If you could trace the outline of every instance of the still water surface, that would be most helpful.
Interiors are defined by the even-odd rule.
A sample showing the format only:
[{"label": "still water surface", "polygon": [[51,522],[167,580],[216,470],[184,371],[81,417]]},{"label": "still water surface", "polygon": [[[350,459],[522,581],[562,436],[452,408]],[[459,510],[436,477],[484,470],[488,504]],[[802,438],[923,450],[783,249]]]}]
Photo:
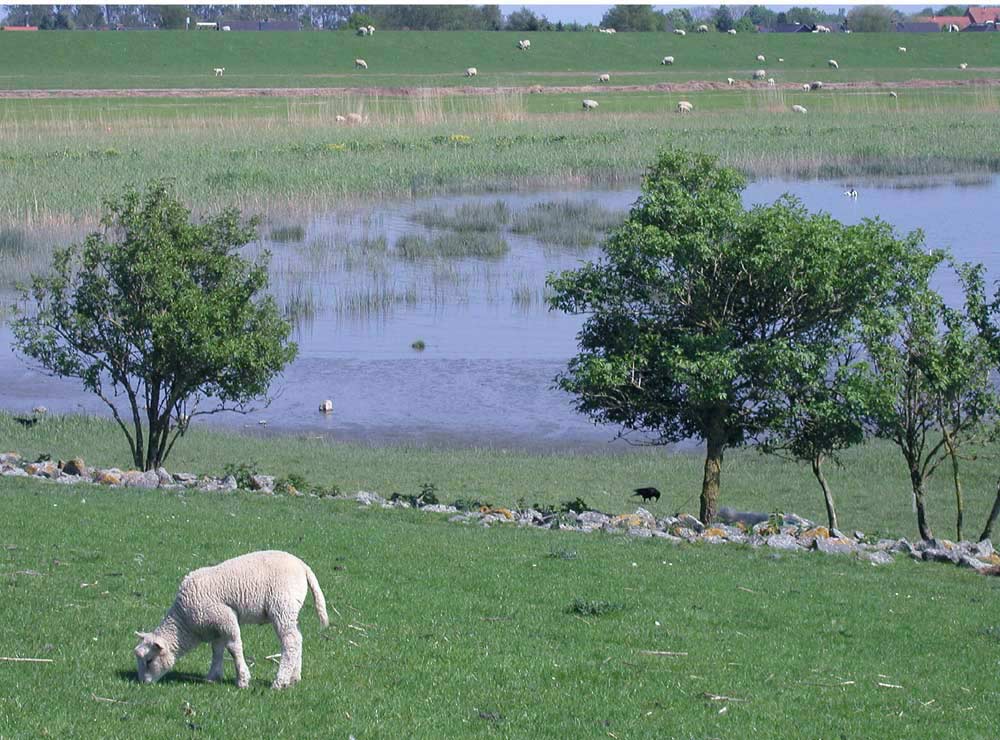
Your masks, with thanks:
[{"label": "still water surface", "polygon": [[[542,289],[547,272],[570,268],[597,255],[597,247],[571,248],[547,246],[528,236],[505,233],[511,251],[503,258],[406,263],[356,246],[360,241],[384,238],[390,247],[403,234],[436,234],[412,220],[413,214],[438,205],[448,210],[463,203],[504,201],[514,214],[540,202],[588,201],[624,214],[638,195],[637,189],[611,191],[561,191],[445,197],[371,205],[350,213],[313,214],[296,243],[264,242],[273,255],[274,290],[282,302],[306,295],[310,306],[298,323],[299,356],[274,386],[275,401],[250,416],[228,414],[209,417],[205,423],[267,434],[307,434],[360,443],[548,449],[626,449],[612,428],[596,427],[572,410],[571,398],[552,388],[552,380],[575,351],[575,336],[582,319],[546,311]],[[898,232],[923,229],[928,247],[948,247],[962,260],[982,262],[996,280],[1000,241],[993,235],[1000,195],[1000,176],[973,187],[942,183],[916,188],[889,181],[866,185],[816,181],[758,181],[745,190],[746,205],[769,202],[786,192],[799,197],[810,210],[822,210],[847,223],[877,216],[894,224]],[[41,403],[54,412],[106,413],[103,403],[81,391],[77,382],[48,377],[28,367],[9,350],[0,354],[0,407],[21,412]],[[406,296],[360,310],[358,298],[376,293]],[[946,277],[938,286],[951,301],[957,297],[957,282]],[[327,417],[316,411],[320,400],[331,397],[336,411]],[[0,327],[0,347],[10,347],[10,329]],[[859,190],[856,200],[841,194],[852,184]],[[418,338],[427,346],[421,353],[410,348]]]}]

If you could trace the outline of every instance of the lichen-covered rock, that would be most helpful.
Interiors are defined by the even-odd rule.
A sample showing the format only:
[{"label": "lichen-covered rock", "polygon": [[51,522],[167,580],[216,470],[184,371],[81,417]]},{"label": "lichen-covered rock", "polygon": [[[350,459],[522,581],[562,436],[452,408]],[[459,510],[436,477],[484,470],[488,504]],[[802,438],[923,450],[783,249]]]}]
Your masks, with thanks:
[{"label": "lichen-covered rock", "polygon": [[267,493],[273,493],[274,491],[275,478],[272,476],[257,474],[250,475],[250,486],[251,490],[259,491]]},{"label": "lichen-covered rock", "polygon": [[807,530],[802,535],[803,537],[820,538],[828,538],[831,536],[828,527],[818,526]]},{"label": "lichen-covered rock", "polygon": [[178,483],[188,487],[197,485],[199,480],[197,475],[189,473],[177,473],[173,475],[173,480]]},{"label": "lichen-covered rock", "polygon": [[970,555],[960,555],[957,564],[959,567],[970,568],[980,572],[989,566],[989,564],[978,559]]},{"label": "lichen-covered rock", "polygon": [[149,489],[158,488],[160,481],[156,471],[147,471],[129,470],[122,474],[120,480],[122,485],[129,487]]},{"label": "lichen-covered rock", "polygon": [[961,556],[956,550],[949,550],[941,548],[927,548],[922,551],[922,559],[929,562],[943,562],[958,563]]},{"label": "lichen-covered rock", "polygon": [[973,556],[979,559],[987,558],[994,554],[994,548],[990,539],[984,539],[971,547],[971,552]]},{"label": "lichen-covered rock", "polygon": [[612,518],[609,523],[614,528],[623,528],[655,526],[655,519],[651,524],[645,519],[637,514],[622,514]]},{"label": "lichen-covered rock", "polygon": [[173,478],[165,468],[161,466],[155,470],[158,479],[159,485],[164,486],[172,485],[174,483]]},{"label": "lichen-covered rock", "polygon": [[24,468],[27,473],[32,476],[54,479],[62,475],[56,462],[50,461],[46,461],[38,463],[30,463]]},{"label": "lichen-covered rock", "polygon": [[375,504],[380,505],[386,505],[386,500],[376,493],[364,491],[360,491],[352,497],[353,499],[363,506],[370,506]]},{"label": "lichen-covered rock", "polygon": [[29,477],[29,474],[23,469],[19,467],[5,465],[0,468],[0,475],[12,477]]},{"label": "lichen-covered rock", "polygon": [[788,534],[777,534],[767,537],[766,544],[773,549],[784,550],[798,550],[802,549],[795,538]]},{"label": "lichen-covered rock", "polygon": [[601,527],[610,521],[611,518],[607,515],[597,511],[585,511],[581,513],[580,512],[578,520],[581,526],[593,528]]},{"label": "lichen-covered rock", "polygon": [[652,537],[652,530],[648,528],[643,526],[637,527],[631,527],[628,529],[626,535],[634,537]]},{"label": "lichen-covered rock", "polygon": [[887,552],[883,551],[875,551],[863,552],[865,551],[857,553],[859,558],[870,562],[874,565],[884,565],[893,563],[895,558]]},{"label": "lichen-covered rock", "polygon": [[814,541],[813,547],[818,551],[829,554],[845,554],[855,552],[858,550],[857,546],[855,542],[846,538],[837,538],[817,537]]},{"label": "lichen-covered rock", "polygon": [[705,526],[702,522],[692,515],[688,514],[680,514],[678,518],[678,523],[682,526],[699,533],[704,532]]},{"label": "lichen-covered rock", "polygon": [[713,526],[706,529],[703,533],[703,537],[706,538],[722,539],[726,537],[726,533],[721,527],[717,527]]},{"label": "lichen-covered rock", "polygon": [[653,537],[665,540],[669,542],[676,543],[680,543],[684,541],[682,538],[673,535],[669,533],[664,531],[655,530],[651,533]]},{"label": "lichen-covered rock", "polygon": [[21,455],[15,452],[9,452],[7,453],[0,453],[0,464],[7,465],[16,465],[21,463],[22,459]]},{"label": "lichen-covered rock", "polygon": [[889,548],[889,552],[912,554],[915,552],[915,547],[904,538],[900,538],[894,545]]},{"label": "lichen-covered rock", "polygon": [[92,472],[92,478],[94,482],[103,485],[116,486],[122,484],[122,471],[115,468],[109,469],[100,469]]},{"label": "lichen-covered rock", "polygon": [[451,505],[437,504],[431,504],[421,508],[421,511],[433,513],[454,513],[458,511],[457,507]]}]

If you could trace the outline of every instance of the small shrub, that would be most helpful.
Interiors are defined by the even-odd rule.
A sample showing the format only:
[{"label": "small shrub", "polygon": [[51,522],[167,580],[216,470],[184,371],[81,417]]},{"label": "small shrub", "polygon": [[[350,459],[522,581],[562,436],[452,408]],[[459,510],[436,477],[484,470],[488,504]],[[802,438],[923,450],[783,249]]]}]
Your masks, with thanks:
[{"label": "small shrub", "polygon": [[601,616],[617,612],[624,610],[624,604],[599,600],[587,600],[579,598],[575,598],[567,610],[568,613],[583,616]]},{"label": "small shrub", "polygon": [[280,478],[275,481],[274,490],[277,493],[291,493],[295,491],[300,493],[304,493],[310,491],[310,485],[304,477],[296,473],[291,473]]},{"label": "small shrub", "polygon": [[461,511],[477,511],[483,508],[493,509],[493,505],[489,502],[481,501],[477,499],[467,499],[461,498],[456,500],[451,504]]},{"label": "small shrub", "polygon": [[575,498],[577,499],[564,501],[560,505],[560,511],[566,513],[572,512],[578,514],[588,510],[587,504],[579,497]]},{"label": "small shrub", "polygon": [[242,462],[237,464],[229,463],[224,468],[224,474],[227,476],[232,476],[236,479],[237,485],[240,489],[249,490],[253,488],[252,477],[258,473],[257,464],[253,462]]},{"label": "small shrub", "polygon": [[426,347],[424,340],[418,339],[411,344],[411,348],[416,351],[423,351]]},{"label": "small shrub", "polygon": [[305,238],[305,228],[300,225],[286,225],[273,227],[270,232],[270,239],[274,241],[285,242],[302,242]]},{"label": "small shrub", "polygon": [[552,559],[569,560],[573,560],[577,558],[577,550],[559,549],[553,549],[545,556]]}]

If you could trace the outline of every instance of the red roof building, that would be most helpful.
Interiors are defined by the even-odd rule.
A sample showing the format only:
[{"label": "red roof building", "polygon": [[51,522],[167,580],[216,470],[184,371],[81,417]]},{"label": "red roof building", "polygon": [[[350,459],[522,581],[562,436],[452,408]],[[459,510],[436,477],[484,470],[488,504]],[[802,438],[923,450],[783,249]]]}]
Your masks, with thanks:
[{"label": "red roof building", "polygon": [[1000,7],[974,7],[970,6],[967,10],[967,15],[971,23],[975,24],[996,23],[1000,17]]},{"label": "red roof building", "polygon": [[952,25],[957,25],[959,30],[963,30],[972,22],[966,14],[962,16],[923,16],[915,19],[916,21],[925,22],[931,22],[937,24],[940,28],[945,29]]},{"label": "red roof building", "polygon": [[8,25],[4,26],[0,26],[0,30],[7,31],[37,31],[39,30],[37,26],[17,26]]}]

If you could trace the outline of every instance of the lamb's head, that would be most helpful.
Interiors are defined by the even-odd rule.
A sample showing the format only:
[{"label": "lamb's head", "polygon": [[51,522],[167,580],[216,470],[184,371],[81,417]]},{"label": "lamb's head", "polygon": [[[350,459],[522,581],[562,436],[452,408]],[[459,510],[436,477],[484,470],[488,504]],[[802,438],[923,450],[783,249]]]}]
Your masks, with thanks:
[{"label": "lamb's head", "polygon": [[137,662],[138,679],[142,683],[147,684],[154,683],[173,668],[177,658],[176,654],[167,641],[161,637],[151,633],[135,632],[141,641],[134,650]]}]

